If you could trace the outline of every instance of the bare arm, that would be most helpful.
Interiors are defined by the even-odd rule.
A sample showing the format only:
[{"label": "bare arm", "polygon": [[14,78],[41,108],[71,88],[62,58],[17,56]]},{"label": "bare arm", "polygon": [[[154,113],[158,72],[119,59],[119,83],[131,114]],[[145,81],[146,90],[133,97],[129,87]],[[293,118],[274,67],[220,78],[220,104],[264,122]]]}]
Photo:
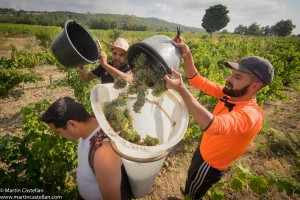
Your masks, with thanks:
[{"label": "bare arm", "polygon": [[109,63],[108,65],[107,58],[107,54],[103,51],[101,51],[100,54],[100,58],[102,67],[115,79],[116,78],[121,77],[127,82],[132,82],[133,78],[132,74],[130,73],[125,73],[112,66]]},{"label": "bare arm", "polygon": [[198,70],[196,68],[194,64],[193,58],[189,48],[184,42],[179,42],[181,43],[175,43],[173,44],[181,49],[182,56],[184,61],[184,65],[185,73],[187,78],[193,78],[197,73],[198,75]]},{"label": "bare arm", "polygon": [[112,149],[109,143],[107,142],[103,142],[103,145],[98,148],[95,154],[94,159],[94,166],[96,177],[102,196],[104,200],[120,200],[121,198],[121,168],[122,162],[120,158]]},{"label": "bare arm", "polygon": [[168,89],[173,89],[177,91],[184,101],[190,113],[198,124],[204,130],[210,125],[213,119],[214,118],[212,113],[210,112],[196,100],[193,96],[188,90],[184,84],[182,80],[181,74],[177,72],[173,69],[171,67],[172,73],[172,77],[168,76],[167,74],[164,78],[166,81],[166,85]]},{"label": "bare arm", "polygon": [[[103,51],[101,51],[99,57],[100,57],[101,65],[114,79],[118,77],[122,77],[126,82],[132,82],[133,78],[133,74],[132,76],[131,72],[127,73],[123,72],[112,66],[107,62],[107,54]],[[98,77],[90,71],[89,72],[83,71],[85,70],[81,67],[78,67],[77,70],[80,76],[80,79],[86,82],[94,79]]]},{"label": "bare arm", "polygon": [[77,70],[78,74],[79,72],[80,79],[86,82],[87,82],[96,78],[98,77],[91,72],[88,72],[84,71],[83,67],[78,67]]}]

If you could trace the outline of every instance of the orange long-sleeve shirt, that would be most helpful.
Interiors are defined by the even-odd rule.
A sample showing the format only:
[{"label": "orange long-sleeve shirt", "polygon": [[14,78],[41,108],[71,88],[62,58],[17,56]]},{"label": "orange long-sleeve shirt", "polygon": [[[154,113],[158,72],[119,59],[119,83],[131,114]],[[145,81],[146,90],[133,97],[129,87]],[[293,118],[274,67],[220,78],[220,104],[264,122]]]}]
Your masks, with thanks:
[{"label": "orange long-sleeve shirt", "polygon": [[[212,113],[214,115],[214,119],[211,125],[205,130],[200,146],[200,151],[203,158],[206,162],[215,168],[220,170],[224,170],[229,167],[231,163],[243,154],[248,146],[261,129],[264,118],[263,110],[261,109],[254,98],[248,101],[238,102],[231,102],[229,98],[228,102],[235,104],[231,113],[221,100],[219,100],[216,105]],[[224,86],[220,86],[202,77],[199,74],[190,80],[189,78],[189,83],[196,88],[207,94],[215,97],[219,99],[226,95],[222,91]]]}]

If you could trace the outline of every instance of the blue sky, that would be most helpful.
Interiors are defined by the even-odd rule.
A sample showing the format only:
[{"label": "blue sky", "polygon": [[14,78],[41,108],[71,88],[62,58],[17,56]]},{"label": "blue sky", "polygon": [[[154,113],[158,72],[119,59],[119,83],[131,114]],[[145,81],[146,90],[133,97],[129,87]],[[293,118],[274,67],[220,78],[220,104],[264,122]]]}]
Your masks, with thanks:
[{"label": "blue sky", "polygon": [[220,3],[228,7],[230,20],[226,28],[232,33],[236,27],[241,24],[247,26],[255,22],[261,26],[274,25],[281,20],[291,19],[296,26],[292,33],[300,34],[300,1],[298,0],[170,0],[166,1],[158,0],[21,0],[0,0],[0,8],[13,8],[17,10],[21,9],[29,11],[69,11],[83,13],[89,12],[92,13],[102,13],[123,14],[134,15],[140,17],[156,17],[171,22],[173,22],[189,26],[201,28],[202,19],[205,13],[205,10],[211,6]]}]

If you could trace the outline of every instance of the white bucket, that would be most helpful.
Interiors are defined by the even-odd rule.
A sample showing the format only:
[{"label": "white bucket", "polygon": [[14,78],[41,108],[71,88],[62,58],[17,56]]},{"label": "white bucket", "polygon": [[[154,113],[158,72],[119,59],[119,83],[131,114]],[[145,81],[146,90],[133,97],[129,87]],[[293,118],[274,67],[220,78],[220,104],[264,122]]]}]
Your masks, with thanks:
[{"label": "white bucket", "polygon": [[118,90],[113,88],[113,84],[98,84],[93,87],[91,91],[91,104],[95,115],[105,133],[109,136],[113,149],[122,157],[124,165],[128,175],[134,197],[139,198],[148,194],[159,171],[162,166],[165,159],[172,147],[178,143],[182,138],[187,129],[189,117],[188,111],[181,97],[174,92],[175,91],[168,90],[158,98],[154,97],[149,90],[146,102],[139,113],[134,113],[132,106],[136,100],[136,96],[130,96],[127,99],[127,106],[133,119],[133,127],[143,139],[148,135],[158,138],[160,143],[156,146],[142,146],[131,143],[119,136],[112,128],[108,122],[103,112],[102,107],[105,102],[110,101],[118,97],[120,93],[126,94],[128,87]]}]

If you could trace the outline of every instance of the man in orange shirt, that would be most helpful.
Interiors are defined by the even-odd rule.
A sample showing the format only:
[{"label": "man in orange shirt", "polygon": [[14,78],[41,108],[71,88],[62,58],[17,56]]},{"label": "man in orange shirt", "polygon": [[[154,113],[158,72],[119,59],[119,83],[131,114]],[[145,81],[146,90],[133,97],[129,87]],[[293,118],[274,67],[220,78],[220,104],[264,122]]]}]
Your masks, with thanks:
[{"label": "man in orange shirt", "polygon": [[204,132],[202,140],[199,145],[194,154],[188,172],[184,194],[188,194],[193,199],[201,199],[212,185],[219,181],[230,164],[244,153],[247,147],[258,133],[262,126],[264,118],[263,111],[256,102],[255,93],[272,82],[274,74],[274,69],[268,60],[262,58],[257,56],[246,57],[237,63],[233,62],[225,62],[225,66],[232,68],[232,74],[227,77],[225,86],[221,86],[205,78],[200,76],[194,64],[193,59],[188,46],[185,43],[182,42],[173,44],[181,49],[182,55],[184,62],[185,73],[188,80],[191,85],[207,94],[215,97],[219,99],[212,113],[199,103],[186,88],[179,73],[172,69],[172,76],[167,75],[164,77],[166,81],[168,89],[174,89],[180,94],[189,110],[190,113]]}]

